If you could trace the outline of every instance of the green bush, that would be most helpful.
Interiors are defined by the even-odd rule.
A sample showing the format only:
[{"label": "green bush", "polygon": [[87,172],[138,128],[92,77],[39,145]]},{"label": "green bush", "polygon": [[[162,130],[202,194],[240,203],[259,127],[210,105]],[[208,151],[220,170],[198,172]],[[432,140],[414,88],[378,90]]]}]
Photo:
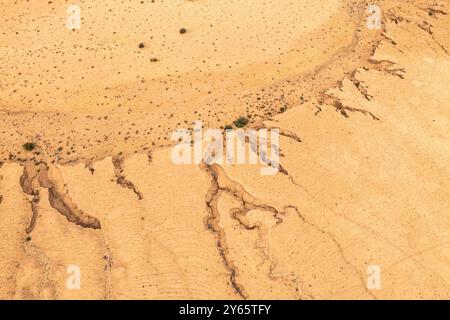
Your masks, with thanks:
[{"label": "green bush", "polygon": [[248,118],[244,117],[240,116],[242,117],[240,117],[232,123],[234,123],[234,124],[237,128],[241,128],[245,127],[248,123],[249,122]]}]

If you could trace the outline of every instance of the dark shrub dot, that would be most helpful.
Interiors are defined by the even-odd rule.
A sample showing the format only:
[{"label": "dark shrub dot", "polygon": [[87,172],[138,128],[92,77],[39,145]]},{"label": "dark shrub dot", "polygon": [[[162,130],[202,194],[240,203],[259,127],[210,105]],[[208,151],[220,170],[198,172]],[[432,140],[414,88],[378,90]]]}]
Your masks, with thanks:
[{"label": "dark shrub dot", "polygon": [[30,151],[34,150],[36,146],[35,144],[31,142],[28,142],[24,144],[23,147],[26,151]]}]

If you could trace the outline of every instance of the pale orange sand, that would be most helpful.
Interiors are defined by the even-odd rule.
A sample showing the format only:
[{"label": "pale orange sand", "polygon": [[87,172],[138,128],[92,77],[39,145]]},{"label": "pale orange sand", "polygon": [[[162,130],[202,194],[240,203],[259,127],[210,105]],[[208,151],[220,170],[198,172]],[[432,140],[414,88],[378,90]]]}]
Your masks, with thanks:
[{"label": "pale orange sand", "polygon": [[[383,10],[383,29],[370,31],[366,26],[368,1],[146,1],[142,4],[80,1],[83,19],[81,30],[70,31],[65,28],[66,2],[60,1],[35,6],[25,1],[1,4],[0,44],[0,156],[0,298],[24,299],[134,298],[143,299],[399,299],[450,299],[450,130],[450,89],[450,7],[448,1],[378,1]],[[175,165],[171,159],[170,134],[174,128],[190,127],[193,120],[203,120],[206,128],[224,127],[241,115],[251,116],[249,126],[281,128],[281,171],[273,176],[262,176],[257,165]],[[73,291],[66,286],[68,265],[80,266],[81,288]],[[381,288],[368,288],[368,266],[380,267]],[[37,149],[27,153],[21,146],[26,142],[35,142]]]}]

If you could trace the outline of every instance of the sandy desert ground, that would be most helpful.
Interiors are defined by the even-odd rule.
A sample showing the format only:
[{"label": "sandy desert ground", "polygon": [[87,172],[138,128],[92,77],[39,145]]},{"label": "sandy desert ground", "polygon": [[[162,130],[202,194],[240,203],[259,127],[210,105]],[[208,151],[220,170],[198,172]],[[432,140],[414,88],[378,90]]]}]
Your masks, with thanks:
[{"label": "sandy desert ground", "polygon": [[[243,0],[41,1],[1,0],[0,5],[0,267],[0,299],[450,299],[450,1],[428,0]],[[171,133],[178,128],[191,128],[194,121],[201,120],[205,128],[224,128],[241,116],[249,118],[248,128],[280,128],[281,167],[277,175],[260,175],[260,166],[249,164],[175,164],[171,157]],[[67,9],[72,3],[81,7],[81,29],[67,29]],[[376,3],[382,10],[381,29],[368,28],[369,5]],[[80,288],[68,286],[71,265],[80,268]],[[375,265],[380,286],[368,285]]]}]

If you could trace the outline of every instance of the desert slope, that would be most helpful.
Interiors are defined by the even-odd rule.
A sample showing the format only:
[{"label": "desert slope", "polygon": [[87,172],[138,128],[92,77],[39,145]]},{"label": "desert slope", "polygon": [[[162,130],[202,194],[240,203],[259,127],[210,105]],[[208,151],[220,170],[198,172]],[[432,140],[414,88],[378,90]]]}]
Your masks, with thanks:
[{"label": "desert slope", "polygon": [[[450,105],[450,39],[450,7],[448,1],[423,1],[381,1],[384,15],[382,30],[366,30],[365,1],[306,1],[299,13],[279,6],[275,12],[252,16],[245,22],[237,15],[228,22],[269,26],[270,31],[259,41],[230,32],[229,36],[242,51],[217,45],[218,53],[205,43],[210,52],[209,65],[187,70],[184,61],[178,69],[184,76],[167,76],[164,68],[176,65],[177,55],[173,52],[155,68],[159,78],[138,83],[130,75],[140,68],[136,56],[129,61],[137,68],[114,79],[92,71],[90,84],[75,96],[63,91],[53,94],[35,86],[12,92],[19,82],[10,78],[2,79],[2,162],[0,173],[0,298],[21,299],[121,299],[450,299]],[[223,126],[243,114],[251,115],[250,127],[281,128],[281,171],[274,176],[261,176],[258,165],[175,165],[172,160],[168,134],[176,127],[190,127],[192,120],[202,119],[207,127]],[[216,5],[213,1],[185,1],[187,13],[181,22],[189,31],[180,36],[177,25],[168,39],[193,36],[186,41],[201,41],[206,35],[194,35],[207,20],[195,18],[197,12],[211,12],[220,16],[218,9],[232,11],[238,0]],[[258,46],[241,47],[242,43],[270,41],[280,33],[289,34],[276,23],[286,16],[286,22],[307,16],[306,26],[280,40],[286,47],[270,46],[270,52],[261,53]],[[12,36],[4,33],[11,45],[2,48],[2,62],[8,61],[10,68],[28,68],[17,61],[28,54],[15,56]],[[71,290],[66,287],[68,265],[78,265],[81,270],[81,290]],[[381,289],[367,288],[367,268],[374,264],[381,268]],[[102,107],[103,87],[110,86],[115,93],[130,94],[129,106],[113,107],[121,99],[108,95]],[[160,96],[159,108],[146,103],[150,99],[159,100],[158,80],[171,89],[177,97]],[[124,46],[112,55],[121,61],[104,67],[109,72],[115,72],[111,65],[127,69]],[[241,65],[226,71],[213,60],[231,61],[239,55]],[[204,82],[197,93],[186,88],[175,90],[177,81],[187,83]],[[33,153],[22,150],[22,143],[33,141],[38,147]],[[144,12],[135,7],[126,14],[138,20]],[[1,9],[15,18],[17,7],[5,5]],[[61,88],[78,91],[52,73]],[[263,10],[272,1],[262,2],[262,8],[249,5],[241,10]],[[188,60],[208,53],[191,49]],[[160,1],[157,10],[170,10],[166,1]],[[130,45],[138,53],[138,38],[131,38]],[[304,13],[316,10],[324,4],[322,13],[312,16]],[[164,28],[177,18],[177,6]],[[228,50],[232,54],[223,60],[220,54]],[[35,93],[46,95],[36,104]],[[88,72],[86,66],[78,68],[80,73]],[[120,41],[128,37],[121,29]],[[47,8],[35,15],[48,15]],[[5,21],[14,27],[14,19]]]}]

